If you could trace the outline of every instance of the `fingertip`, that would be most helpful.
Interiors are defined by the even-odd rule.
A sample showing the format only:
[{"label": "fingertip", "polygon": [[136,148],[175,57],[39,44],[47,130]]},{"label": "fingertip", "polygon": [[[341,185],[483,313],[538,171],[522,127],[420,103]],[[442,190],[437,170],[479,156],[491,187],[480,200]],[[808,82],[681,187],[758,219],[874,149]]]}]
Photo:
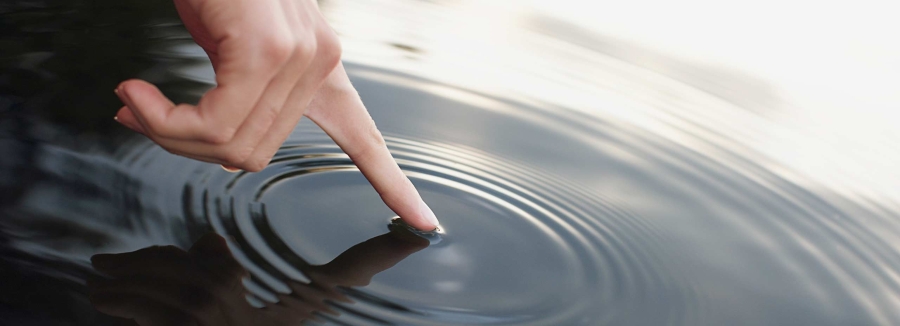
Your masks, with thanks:
[{"label": "fingertip", "polygon": [[[145,81],[136,79],[130,79],[120,83],[116,89],[116,93],[123,102],[132,112],[135,117],[134,122],[151,123],[155,121],[160,121],[176,106],[155,86]],[[119,119],[123,119],[120,115]]]},{"label": "fingertip", "polygon": [[126,105],[132,106],[135,95],[142,98],[148,91],[153,92],[160,92],[154,85],[139,79],[129,79],[119,83],[115,89],[115,92]]},{"label": "fingertip", "polygon": [[410,225],[419,230],[428,232],[433,231],[440,229],[440,224],[435,214],[426,203],[422,200],[420,200],[417,214],[415,218],[405,218],[406,223]]},{"label": "fingertip", "polygon": [[158,91],[158,88],[152,84],[143,80],[137,79],[128,79],[119,83],[116,89],[120,92],[130,92],[150,90],[151,91]]},{"label": "fingertip", "polygon": [[139,79],[130,79],[120,83],[116,89],[119,96],[126,102],[131,102],[125,104],[135,108],[142,107],[146,104],[150,105],[154,105],[158,102],[163,102],[167,105],[173,105],[162,93],[155,85]]},{"label": "fingertip", "polygon": [[127,106],[123,106],[123,107],[119,109],[114,119],[121,124],[126,127],[134,131],[142,134],[146,134],[144,129],[137,118],[131,110]]}]

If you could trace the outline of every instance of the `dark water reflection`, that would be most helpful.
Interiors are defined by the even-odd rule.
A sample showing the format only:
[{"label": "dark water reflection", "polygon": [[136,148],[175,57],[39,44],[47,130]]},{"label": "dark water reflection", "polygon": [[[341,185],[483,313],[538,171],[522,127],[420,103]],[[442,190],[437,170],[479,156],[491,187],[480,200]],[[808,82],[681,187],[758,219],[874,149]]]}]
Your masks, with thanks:
[{"label": "dark water reflection", "polygon": [[325,321],[341,315],[341,309],[329,303],[353,304],[353,300],[345,294],[352,287],[367,286],[374,275],[394,265],[411,254],[428,246],[428,242],[403,228],[365,241],[348,249],[326,265],[313,266],[300,259],[293,265],[310,277],[307,283],[289,282],[290,294],[279,295],[277,303],[267,304],[246,296],[242,282],[248,273],[233,257],[223,237],[213,233],[203,236],[187,251],[171,246],[154,246],[128,253],[94,255],[91,262],[97,271],[109,277],[92,277],[87,284],[92,304],[99,310],[111,315],[134,320],[141,325],[170,325],[189,324],[192,320],[201,325],[299,325],[306,321]]},{"label": "dark water reflection", "polygon": [[[111,118],[119,105],[111,90],[122,78],[139,77],[156,83],[175,100],[194,101],[213,79],[206,60],[180,27],[169,3],[19,1],[0,5],[2,57],[0,83],[0,325],[118,325],[126,321],[97,312],[88,297],[103,311],[121,316],[129,305],[153,310],[129,317],[172,324],[192,316],[212,325],[287,325],[311,318],[333,325],[403,324],[620,325],[891,325],[900,323],[900,256],[897,245],[900,211],[896,202],[856,192],[819,182],[836,176],[801,174],[758,150],[780,98],[772,88],[740,74],[673,60],[628,43],[604,38],[554,20],[529,15],[520,29],[442,30],[466,18],[468,3],[404,1],[321,2],[345,43],[348,71],[398,161],[443,223],[447,233],[429,247],[384,233],[393,215],[337,146],[309,121],[300,124],[266,171],[230,174],[216,166],[176,157],[116,125]],[[515,52],[487,40],[531,50]],[[131,252],[135,253],[91,259],[96,254]]]}]

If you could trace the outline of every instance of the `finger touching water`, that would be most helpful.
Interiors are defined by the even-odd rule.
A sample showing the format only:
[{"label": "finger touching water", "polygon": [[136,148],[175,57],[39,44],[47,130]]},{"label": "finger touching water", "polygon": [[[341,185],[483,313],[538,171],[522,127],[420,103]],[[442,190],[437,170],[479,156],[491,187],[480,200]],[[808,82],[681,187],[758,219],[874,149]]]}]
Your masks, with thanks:
[{"label": "finger touching water", "polygon": [[382,136],[349,80],[343,67],[339,65],[324,84],[308,107],[307,116],[324,130],[352,160],[380,195],[385,204],[409,224],[418,229],[429,231],[439,227],[439,223],[434,213],[422,199],[415,187],[401,170],[389,151]]},{"label": "finger touching water", "polygon": [[220,165],[228,171],[260,171],[265,167],[305,114],[326,131],[350,157],[392,210],[413,227],[428,231],[438,228],[438,220],[392,157],[383,139],[340,64],[341,48],[336,36],[322,16],[315,1],[175,0],[176,9],[194,39],[208,53],[216,72],[217,86],[203,95],[197,105],[175,104],[153,85],[141,80],[127,80],[114,90],[125,105],[116,115],[117,121],[149,138],[171,153]]}]

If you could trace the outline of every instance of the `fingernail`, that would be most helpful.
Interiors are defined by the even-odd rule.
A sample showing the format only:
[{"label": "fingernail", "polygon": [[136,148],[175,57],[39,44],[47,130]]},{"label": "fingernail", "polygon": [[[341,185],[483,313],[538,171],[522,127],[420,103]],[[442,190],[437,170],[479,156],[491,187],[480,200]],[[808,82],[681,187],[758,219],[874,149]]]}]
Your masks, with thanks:
[{"label": "fingernail", "polygon": [[[117,117],[119,116],[115,116],[114,119],[115,120],[124,126],[137,132],[142,134],[146,134],[145,133],[140,125],[133,122],[129,123],[124,122]],[[130,100],[127,96],[124,91],[120,91],[118,87],[113,91],[119,98],[129,109],[133,108]]]},{"label": "fingernail", "polygon": [[232,167],[233,166],[220,165],[222,169],[228,172],[233,173],[234,173],[242,171],[240,168]]},{"label": "fingernail", "polygon": [[435,229],[440,229],[440,224],[437,218],[433,212],[427,204],[423,201],[421,201],[420,204],[420,212],[425,218],[430,223],[435,226]]},{"label": "fingernail", "polygon": [[114,92],[123,104],[128,105],[130,104],[124,95],[123,92],[120,91],[119,88],[115,88],[117,89],[114,89]]},{"label": "fingernail", "polygon": [[141,134],[145,134],[142,127],[139,125],[133,122],[131,123],[127,123],[122,120],[118,119],[118,117],[114,115],[114,120],[124,126],[132,130]]}]

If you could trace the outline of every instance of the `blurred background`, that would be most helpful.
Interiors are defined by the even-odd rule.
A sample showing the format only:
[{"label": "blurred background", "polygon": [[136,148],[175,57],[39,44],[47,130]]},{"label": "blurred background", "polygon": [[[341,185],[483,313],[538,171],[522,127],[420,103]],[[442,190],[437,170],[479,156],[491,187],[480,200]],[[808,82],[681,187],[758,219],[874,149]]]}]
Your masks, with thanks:
[{"label": "blurred background", "polygon": [[[384,64],[446,83],[510,97],[527,97],[555,103],[662,133],[662,125],[681,119],[695,124],[687,133],[710,132],[717,138],[732,138],[770,160],[838,189],[867,192],[867,196],[897,200],[900,177],[894,167],[900,160],[897,147],[900,98],[900,44],[890,41],[897,38],[900,23],[890,18],[890,1],[871,1],[849,4],[794,1],[723,2],[711,1],[635,1],[608,3],[573,1],[431,1],[409,2],[377,1],[323,2],[323,10],[329,14],[346,47],[347,61]],[[704,93],[706,102],[666,106],[653,104],[659,101],[698,100],[694,92]],[[629,68],[627,80],[609,78],[613,65],[618,72]],[[611,100],[629,101],[631,105],[604,105]]]}]

